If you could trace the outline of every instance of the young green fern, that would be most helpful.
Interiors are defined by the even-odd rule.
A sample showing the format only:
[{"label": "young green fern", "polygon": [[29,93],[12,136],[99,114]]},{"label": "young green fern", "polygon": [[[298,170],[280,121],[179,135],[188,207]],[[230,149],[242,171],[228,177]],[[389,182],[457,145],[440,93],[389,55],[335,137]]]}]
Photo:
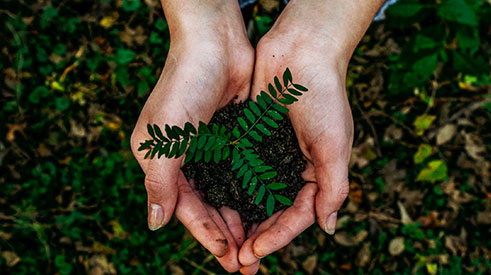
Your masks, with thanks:
[{"label": "young green fern", "polygon": [[191,123],[186,122],[183,129],[177,126],[165,125],[165,136],[158,125],[147,125],[148,132],[152,139],[147,140],[140,144],[139,150],[148,150],[144,158],[151,158],[164,156],[168,158],[177,158],[186,154],[184,163],[192,161],[197,162],[202,160],[209,164],[212,160],[217,163],[231,156],[232,171],[237,171],[236,178],[242,178],[242,189],[246,188],[249,195],[253,194],[257,188],[257,192],[254,202],[257,206],[267,195],[266,204],[266,211],[268,216],[272,215],[276,201],[286,205],[292,205],[292,201],[285,197],[273,192],[287,187],[286,183],[276,182],[266,184],[265,181],[273,180],[277,174],[272,167],[265,164],[254,151],[253,144],[249,141],[249,137],[261,143],[264,136],[270,136],[273,129],[278,128],[278,124],[274,120],[284,120],[284,114],[288,113],[289,109],[283,106],[291,104],[299,100],[296,98],[309,90],[303,86],[292,82],[292,76],[288,67],[283,74],[283,83],[275,76],[273,84],[268,85],[269,94],[262,90],[256,98],[256,102],[250,101],[248,107],[244,108],[244,117],[238,117],[238,125],[233,128],[232,132],[228,132],[225,127],[213,123],[208,125],[200,121],[197,129]]}]

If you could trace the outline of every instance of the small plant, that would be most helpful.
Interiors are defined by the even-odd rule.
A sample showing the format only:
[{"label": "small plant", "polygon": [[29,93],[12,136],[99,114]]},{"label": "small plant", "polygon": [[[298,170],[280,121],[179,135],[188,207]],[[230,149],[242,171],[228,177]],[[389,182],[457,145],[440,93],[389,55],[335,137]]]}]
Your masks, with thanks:
[{"label": "small plant", "polygon": [[270,83],[268,87],[269,94],[262,90],[256,98],[256,103],[249,100],[249,108],[244,108],[244,117],[237,118],[239,124],[230,132],[223,126],[213,123],[208,125],[200,121],[197,129],[191,123],[186,122],[183,129],[177,126],[165,125],[166,137],[158,125],[147,125],[149,135],[153,138],[141,143],[138,150],[148,150],[144,158],[151,158],[164,156],[168,158],[177,158],[186,154],[184,164],[192,161],[196,162],[203,160],[208,163],[213,160],[216,164],[232,155],[232,171],[237,170],[236,178],[242,178],[242,189],[246,188],[249,195],[253,194],[259,184],[254,204],[259,205],[267,193],[266,210],[268,216],[272,215],[276,201],[285,205],[293,205],[292,200],[273,192],[288,187],[285,183],[279,182],[265,183],[266,180],[273,180],[277,174],[272,167],[265,164],[254,151],[253,144],[249,141],[249,137],[261,143],[263,139],[260,133],[266,136],[271,136],[271,129],[279,128],[275,120],[284,120],[283,114],[288,113],[289,109],[280,104],[289,105],[297,101],[296,97],[309,90],[303,86],[292,82],[292,75],[288,67],[283,74],[283,86],[277,76],[274,80],[274,86]]}]

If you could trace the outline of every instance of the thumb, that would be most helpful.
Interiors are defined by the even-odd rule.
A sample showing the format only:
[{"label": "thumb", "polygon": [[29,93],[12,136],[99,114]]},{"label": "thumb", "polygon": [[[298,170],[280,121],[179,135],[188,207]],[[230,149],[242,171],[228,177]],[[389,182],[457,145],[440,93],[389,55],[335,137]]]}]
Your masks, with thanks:
[{"label": "thumb", "polygon": [[146,169],[145,184],[148,200],[147,204],[148,208],[148,225],[151,230],[156,230],[168,223],[174,211],[177,201],[178,191],[177,182],[180,164],[180,160],[170,159],[165,159],[161,160],[150,160]]},{"label": "thumb", "polygon": [[[315,173],[319,187],[319,191],[316,196],[315,203],[316,213],[319,226],[330,235],[334,234],[336,226],[338,211],[348,195],[349,191],[348,170],[350,150],[344,146],[327,146],[322,142],[318,142],[316,153],[312,155],[314,161]],[[328,151],[327,148],[339,148],[339,150],[334,150]]]}]

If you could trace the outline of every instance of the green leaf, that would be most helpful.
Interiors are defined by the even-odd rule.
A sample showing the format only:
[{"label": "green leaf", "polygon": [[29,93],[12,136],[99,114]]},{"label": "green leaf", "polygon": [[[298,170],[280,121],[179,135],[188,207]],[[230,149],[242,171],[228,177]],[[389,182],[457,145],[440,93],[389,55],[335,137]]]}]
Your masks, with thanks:
[{"label": "green leaf", "polygon": [[236,125],[233,129],[233,131],[232,131],[235,138],[239,138],[240,136],[240,132],[237,126]]},{"label": "green leaf", "polygon": [[225,126],[222,125],[220,129],[219,135],[222,136],[224,136],[226,131],[227,130]]},{"label": "green leaf", "polygon": [[168,158],[172,158],[173,157],[178,153],[179,149],[179,143],[178,141],[173,143],[172,148],[170,152],[167,156]]},{"label": "green leaf", "polygon": [[267,104],[271,104],[273,101],[271,97],[266,93],[263,91],[262,90],[260,94],[261,96]]},{"label": "green leaf", "polygon": [[267,200],[266,209],[267,211],[267,215],[270,216],[273,214],[275,203],[275,199],[273,195],[271,194],[269,194]]},{"label": "green leaf", "polygon": [[211,160],[213,153],[213,151],[209,150],[211,151],[204,151],[204,161],[207,163],[209,163]]},{"label": "green leaf", "polygon": [[190,152],[189,153],[189,149],[188,152],[186,154],[185,161],[184,159],[184,164],[188,163],[189,162],[193,159],[194,154]]},{"label": "green leaf", "polygon": [[172,142],[167,142],[163,148],[164,154],[164,155],[168,156],[171,148]]},{"label": "green leaf", "polygon": [[252,195],[257,185],[257,179],[258,178],[254,177],[251,179],[251,183],[249,187],[247,193],[249,194],[247,195]]},{"label": "green leaf", "polygon": [[269,110],[267,113],[273,118],[277,120],[282,120],[284,119],[282,115],[276,111],[274,110]]},{"label": "green leaf", "polygon": [[242,188],[245,189],[249,183],[252,177],[252,171],[248,170],[244,175],[242,184]]},{"label": "green leaf", "polygon": [[268,90],[272,97],[277,98],[277,93],[275,89],[272,84],[268,84]]},{"label": "green leaf", "polygon": [[436,181],[446,180],[447,178],[447,167],[445,163],[441,160],[436,160],[429,162],[425,168],[419,173],[416,179],[416,181],[422,181],[434,183]]},{"label": "green leaf", "polygon": [[230,148],[231,147],[227,146],[225,147],[224,147],[222,156],[222,160],[223,160],[227,159],[230,154]]},{"label": "green leaf", "polygon": [[145,154],[144,159],[147,159],[149,157],[152,152],[152,150],[147,150],[149,151]]},{"label": "green leaf", "polygon": [[283,88],[278,78],[278,77],[275,76],[274,79],[275,86],[279,94],[280,93],[281,93],[283,89]]},{"label": "green leaf", "polygon": [[209,137],[207,142],[204,148],[205,152],[206,151],[210,150],[215,143],[216,139],[216,137],[212,136],[210,137]]},{"label": "green leaf", "polygon": [[288,82],[292,82],[292,75],[288,67],[287,67],[283,75],[283,84],[286,88],[288,86]]},{"label": "green leaf", "polygon": [[167,123],[165,126],[165,131],[167,135],[168,138],[172,140],[173,139],[179,139],[179,137]]},{"label": "green leaf", "polygon": [[241,117],[237,118],[238,121],[240,126],[246,131],[250,128],[249,127],[246,121]]},{"label": "green leaf", "polygon": [[293,206],[293,202],[291,200],[284,196],[277,194],[274,195],[276,199],[277,200],[281,203],[285,205],[291,206],[292,204]]},{"label": "green leaf", "polygon": [[249,161],[249,165],[252,167],[255,167],[264,163],[265,162],[259,159],[252,159]]},{"label": "green leaf", "polygon": [[119,64],[121,65],[126,64],[132,61],[135,56],[135,52],[132,51],[132,50],[121,48],[118,48],[114,57],[114,61]]},{"label": "green leaf", "polygon": [[289,111],[290,110],[285,107],[279,104],[275,103],[272,105],[274,106],[272,107],[281,113],[288,113]]},{"label": "green leaf", "polygon": [[214,150],[214,152],[213,159],[216,164],[218,164],[220,161],[222,157],[222,154],[221,149],[218,149]]},{"label": "green leaf", "polygon": [[197,140],[198,140],[197,136],[193,136],[191,139],[191,140],[189,144],[188,153],[194,153],[194,151],[195,151],[197,147],[197,142],[198,144]]},{"label": "green leaf", "polygon": [[159,150],[155,147],[152,149],[152,153],[150,157],[152,160],[156,154]]},{"label": "green leaf", "polygon": [[258,190],[258,192],[256,196],[255,201],[254,200],[255,205],[258,205],[262,200],[265,194],[266,190],[264,186],[265,185],[261,185]]},{"label": "green leaf", "polygon": [[155,124],[153,126],[155,134],[156,134],[159,139],[164,141],[167,142],[169,141],[163,134],[159,126]]},{"label": "green leaf", "polygon": [[212,133],[216,135],[218,135],[219,127],[215,122],[212,126]]},{"label": "green leaf", "polygon": [[300,91],[307,92],[308,90],[307,88],[299,84],[293,84],[294,88]]},{"label": "green leaf", "polygon": [[413,124],[415,127],[418,135],[423,135],[424,131],[425,130],[430,126],[436,118],[436,116],[424,114],[417,117]]},{"label": "green leaf", "polygon": [[252,123],[254,123],[255,122],[255,118],[254,114],[247,108],[244,108],[244,113],[248,120]]},{"label": "green leaf", "polygon": [[263,165],[265,166],[258,166],[254,168],[254,172],[259,173],[267,171],[273,169],[271,168],[273,167],[269,166]]},{"label": "green leaf", "polygon": [[443,18],[449,21],[455,22],[475,27],[479,26],[478,25],[478,19],[476,13],[470,5],[464,0],[447,0],[442,2],[438,7],[437,5],[438,14]]},{"label": "green leaf", "polygon": [[140,148],[139,146],[138,151],[141,151],[149,148],[154,144],[154,140],[147,140],[144,142],[140,143]]},{"label": "green leaf", "polygon": [[147,130],[150,136],[155,139],[155,134],[153,129],[151,125],[149,124],[147,124]]},{"label": "green leaf", "polygon": [[298,99],[288,94],[284,94],[284,98],[287,99],[292,100],[290,101],[294,102],[298,101]]},{"label": "green leaf", "polygon": [[263,98],[259,95],[257,95],[256,98],[256,100],[259,105],[262,109],[267,109],[267,105]]},{"label": "green leaf", "polygon": [[250,131],[249,134],[251,137],[257,141],[262,142],[262,137],[255,131]]},{"label": "green leaf", "polygon": [[209,137],[206,136],[200,136],[198,140],[198,149],[202,149],[206,143],[207,142],[207,138]]},{"label": "green leaf", "polygon": [[260,116],[261,114],[261,112],[259,108],[255,102],[251,101],[249,101],[249,106],[252,111],[253,111],[256,116]]},{"label": "green leaf", "polygon": [[180,147],[180,149],[177,155],[176,154],[176,158],[182,156],[186,151],[189,138],[187,135],[186,138],[185,136],[181,142]]},{"label": "green leaf", "polygon": [[420,4],[416,3],[407,2],[403,1],[404,2],[399,2],[394,5],[389,6],[386,12],[388,14],[392,16],[399,17],[409,18],[415,16],[424,6]]},{"label": "green leaf", "polygon": [[243,165],[244,161],[243,159],[239,159],[238,161],[234,162],[232,167],[231,170],[233,171],[237,169]]},{"label": "green leaf", "polygon": [[[177,126],[172,126],[172,129],[177,135],[182,136],[186,136],[185,132],[184,131],[184,130]],[[179,138],[178,136],[177,138]]]},{"label": "green leaf", "polygon": [[195,163],[201,160],[204,151],[202,150],[197,150],[195,154],[195,158],[194,161]]},{"label": "green leaf", "polygon": [[264,180],[268,180],[274,178],[277,174],[277,172],[273,171],[269,171],[271,172],[267,172],[261,175],[260,174],[260,179]]},{"label": "green leaf", "polygon": [[422,163],[426,158],[430,156],[432,152],[432,148],[430,145],[426,144],[421,144],[420,146],[419,144],[418,150],[416,153],[413,157],[414,161],[414,163]]},{"label": "green leaf", "polygon": [[234,147],[233,146],[232,157],[232,164],[233,164],[240,160],[240,152]]},{"label": "green leaf", "polygon": [[240,141],[239,145],[241,145],[241,147],[251,147],[254,145],[246,138],[242,138]]},{"label": "green leaf", "polygon": [[269,118],[270,117],[263,116],[262,119],[265,123],[274,128],[278,128],[279,126],[276,122]]},{"label": "green leaf", "polygon": [[198,134],[209,134],[210,132],[207,125],[204,122],[200,121],[199,123],[198,130]]},{"label": "green leaf", "polygon": [[270,190],[278,190],[286,188],[288,186],[285,183],[277,182],[273,183],[271,183],[267,185]]},{"label": "green leaf", "polygon": [[283,104],[285,105],[289,105],[293,103],[294,101],[290,99],[284,98],[279,98],[278,101]]},{"label": "green leaf", "polygon": [[258,129],[264,134],[268,136],[272,135],[271,134],[271,133],[263,124],[259,123],[257,125],[256,123],[256,128]]},{"label": "green leaf", "polygon": [[236,176],[236,178],[238,178],[242,177],[245,173],[247,170],[248,172],[248,165],[246,164],[244,164],[239,170]]},{"label": "green leaf", "polygon": [[292,94],[297,96],[301,96],[302,94],[302,93],[292,88],[288,88],[288,90],[287,88],[288,92]]},{"label": "green leaf", "polygon": [[194,125],[189,122],[186,122],[184,128],[184,130],[188,133],[196,134],[197,132],[196,127],[195,129]]}]

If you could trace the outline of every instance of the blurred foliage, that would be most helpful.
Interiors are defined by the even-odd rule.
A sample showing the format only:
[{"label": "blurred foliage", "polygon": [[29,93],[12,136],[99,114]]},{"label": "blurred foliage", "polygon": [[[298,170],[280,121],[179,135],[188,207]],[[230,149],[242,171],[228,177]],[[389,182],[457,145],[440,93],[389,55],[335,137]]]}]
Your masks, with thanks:
[{"label": "blurred foliage", "polygon": [[[176,274],[225,273],[218,264],[175,219],[164,229],[152,233],[146,226],[146,195],[143,184],[143,175],[129,148],[129,138],[139,113],[164,64],[169,45],[167,26],[158,0],[53,1],[4,1],[0,9],[1,89],[0,134],[0,273],[21,274],[117,273],[122,274],[171,273]],[[386,10],[386,20],[373,23],[354,54],[348,71],[347,86],[356,125],[351,168],[351,193],[339,215],[338,229],[334,237],[326,235],[314,225],[288,246],[263,260],[260,270],[265,274],[382,274],[387,273],[410,274],[489,274],[491,267],[490,251],[491,197],[491,99],[490,76],[491,6],[488,0],[402,0]],[[267,12],[258,4],[246,22],[253,42],[266,32],[280,11],[276,9]]]}]

